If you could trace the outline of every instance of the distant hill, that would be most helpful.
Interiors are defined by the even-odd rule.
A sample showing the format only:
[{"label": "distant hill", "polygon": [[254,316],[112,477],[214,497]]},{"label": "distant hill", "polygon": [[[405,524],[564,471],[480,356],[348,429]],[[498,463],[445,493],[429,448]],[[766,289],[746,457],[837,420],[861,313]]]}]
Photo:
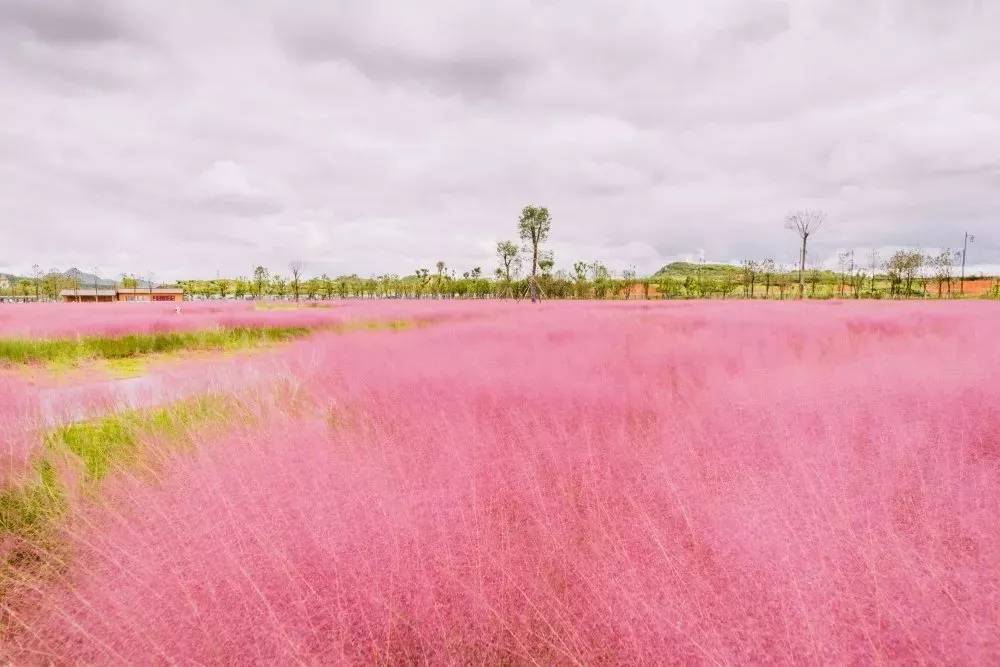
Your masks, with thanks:
[{"label": "distant hill", "polygon": [[92,288],[95,284],[100,288],[112,288],[116,286],[116,281],[102,278],[93,274],[84,272],[74,267],[64,272],[62,275],[68,279],[77,281],[82,288]]},{"label": "distant hill", "polygon": [[735,265],[718,263],[699,263],[678,261],[666,265],[653,274],[653,278],[667,277],[684,279],[689,276],[701,276],[706,279],[718,278],[728,276],[734,277],[741,273],[741,268]]},{"label": "distant hill", "polygon": [[[89,288],[93,288],[95,284],[101,289],[115,288],[119,285],[119,281],[112,279],[105,278],[86,272],[74,267],[66,271],[55,274],[64,278],[67,283],[78,283],[80,288],[84,289]],[[33,281],[34,277],[22,276],[0,272],[0,283],[9,284],[16,284],[23,280],[28,280]],[[150,287],[150,282],[143,280],[137,280],[137,286],[141,288],[146,288]]]},{"label": "distant hill", "polygon": [[[667,277],[678,279],[682,279],[692,276],[710,280],[728,277],[735,280],[740,280],[743,272],[742,266],[732,264],[714,263],[674,262],[664,266],[654,274],[653,278]],[[838,281],[838,273],[824,269],[818,271],[820,282],[831,283]],[[786,271],[785,275],[797,277],[797,268]],[[815,275],[817,269],[807,269],[807,275]]]},{"label": "distant hill", "polygon": [[[119,281],[111,279],[107,279],[84,272],[74,267],[63,273],[63,276],[69,279],[78,281],[82,287],[93,287],[96,278],[97,285],[101,288],[112,288],[118,285]],[[150,282],[143,280],[137,280],[137,286],[141,288],[146,288],[150,287]]]}]

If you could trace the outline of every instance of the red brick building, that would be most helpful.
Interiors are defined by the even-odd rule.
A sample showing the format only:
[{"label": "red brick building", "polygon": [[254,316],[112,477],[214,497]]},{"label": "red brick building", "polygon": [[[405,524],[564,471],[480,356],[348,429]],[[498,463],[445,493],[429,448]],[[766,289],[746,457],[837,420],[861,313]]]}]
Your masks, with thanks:
[{"label": "red brick building", "polygon": [[103,302],[126,301],[159,301],[174,302],[183,300],[183,289],[175,287],[159,287],[156,288],[76,289],[65,289],[60,292],[61,299],[65,302]]}]

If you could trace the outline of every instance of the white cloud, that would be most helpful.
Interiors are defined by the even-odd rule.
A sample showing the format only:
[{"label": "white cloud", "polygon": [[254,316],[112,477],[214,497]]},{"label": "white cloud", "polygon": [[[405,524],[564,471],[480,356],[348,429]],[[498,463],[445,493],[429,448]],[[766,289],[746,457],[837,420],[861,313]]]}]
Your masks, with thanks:
[{"label": "white cloud", "polygon": [[816,257],[831,258],[842,247],[957,245],[966,229],[977,232],[976,263],[1000,263],[996,213],[1000,208],[1000,39],[1000,5],[972,0],[708,0],[701,2],[516,1],[484,5],[448,0],[419,4],[353,0],[323,5],[259,0],[239,5],[209,0],[182,12],[155,3],[12,0],[0,6],[0,116],[0,217],[4,222],[0,271],[23,271],[32,264],[100,266],[108,275],[152,267],[165,278],[219,271],[242,274],[261,262],[280,270],[296,257],[314,272],[404,273],[442,259],[460,272],[474,265],[491,267],[494,241],[514,236],[517,213],[529,201],[548,205],[554,214],[553,244],[560,267],[597,257],[619,270],[633,263],[642,272],[702,248],[709,261],[768,256],[791,262],[797,250],[781,223],[785,211],[807,205],[827,209],[831,223],[813,240]]}]

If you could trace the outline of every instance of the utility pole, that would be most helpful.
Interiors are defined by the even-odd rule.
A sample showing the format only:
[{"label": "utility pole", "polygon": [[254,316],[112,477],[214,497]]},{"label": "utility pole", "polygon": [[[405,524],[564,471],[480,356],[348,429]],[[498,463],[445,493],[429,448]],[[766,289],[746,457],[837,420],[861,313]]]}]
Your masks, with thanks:
[{"label": "utility pole", "polygon": [[974,235],[971,235],[966,231],[964,240],[962,256],[960,287],[960,294],[964,295],[964,288],[965,272],[967,248],[969,243],[973,243],[975,239]]}]

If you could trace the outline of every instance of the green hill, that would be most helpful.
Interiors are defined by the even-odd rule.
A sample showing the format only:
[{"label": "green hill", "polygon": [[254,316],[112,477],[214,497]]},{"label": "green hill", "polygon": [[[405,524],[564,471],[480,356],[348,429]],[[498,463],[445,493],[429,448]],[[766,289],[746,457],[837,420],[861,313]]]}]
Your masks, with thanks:
[{"label": "green hill", "polygon": [[[719,263],[706,263],[684,262],[678,261],[666,265],[652,275],[653,279],[664,277],[682,279],[689,277],[700,277],[706,280],[729,278],[735,280],[741,280],[743,273],[743,269],[740,265]],[[836,272],[825,269],[821,270],[807,269],[807,276],[815,276],[818,272],[818,281],[824,283],[835,283],[839,279]],[[796,268],[783,273],[785,275],[797,279],[798,273]],[[775,272],[776,276],[782,272]]]},{"label": "green hill", "polygon": [[682,261],[669,263],[653,274],[653,278],[667,277],[684,279],[689,276],[700,276],[706,279],[719,278],[729,276],[736,278],[741,272],[741,268],[735,265],[718,263],[705,263],[683,262]]}]

